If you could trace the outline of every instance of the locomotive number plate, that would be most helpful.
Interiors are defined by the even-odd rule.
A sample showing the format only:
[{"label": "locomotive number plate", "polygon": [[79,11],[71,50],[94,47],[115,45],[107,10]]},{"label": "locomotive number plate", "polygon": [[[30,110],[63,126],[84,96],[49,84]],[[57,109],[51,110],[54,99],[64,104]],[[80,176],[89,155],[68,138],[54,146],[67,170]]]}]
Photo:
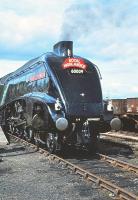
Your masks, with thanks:
[{"label": "locomotive number plate", "polygon": [[72,74],[83,74],[84,72],[84,70],[82,69],[71,69],[70,72]]}]

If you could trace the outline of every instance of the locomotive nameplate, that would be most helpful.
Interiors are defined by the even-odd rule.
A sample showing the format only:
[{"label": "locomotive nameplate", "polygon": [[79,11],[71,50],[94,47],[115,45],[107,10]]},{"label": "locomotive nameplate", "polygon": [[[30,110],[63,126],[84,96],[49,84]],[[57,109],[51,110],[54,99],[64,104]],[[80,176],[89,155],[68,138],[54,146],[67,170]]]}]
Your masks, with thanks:
[{"label": "locomotive nameplate", "polygon": [[[64,61],[63,65],[62,63],[62,68],[64,69],[68,69],[72,68],[77,69],[86,70],[87,66],[83,59],[79,58],[66,58]],[[73,71],[76,73],[82,73],[82,71]]]}]

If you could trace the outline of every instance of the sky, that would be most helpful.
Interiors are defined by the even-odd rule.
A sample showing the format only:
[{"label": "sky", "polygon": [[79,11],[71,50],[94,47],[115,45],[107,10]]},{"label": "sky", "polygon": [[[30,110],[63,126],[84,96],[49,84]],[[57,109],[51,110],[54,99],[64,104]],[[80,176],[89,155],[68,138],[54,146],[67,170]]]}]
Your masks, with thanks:
[{"label": "sky", "polygon": [[102,77],[101,81],[104,98],[121,98],[138,97],[138,83],[137,79],[138,75],[138,0],[129,1],[131,0],[59,0],[24,0],[20,1],[14,0],[0,0],[0,77],[1,77],[13,71],[23,65],[29,60],[46,52],[52,51],[53,45],[59,41],[66,40],[72,40],[74,47],[74,54],[87,58],[97,65],[101,73]]}]

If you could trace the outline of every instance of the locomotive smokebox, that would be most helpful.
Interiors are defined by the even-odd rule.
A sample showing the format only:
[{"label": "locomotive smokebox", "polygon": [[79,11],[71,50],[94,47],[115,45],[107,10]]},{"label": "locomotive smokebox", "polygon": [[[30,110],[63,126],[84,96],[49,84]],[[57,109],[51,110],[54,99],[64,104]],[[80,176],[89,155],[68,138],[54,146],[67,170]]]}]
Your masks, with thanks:
[{"label": "locomotive smokebox", "polygon": [[69,57],[73,57],[73,41],[60,41],[62,42],[58,42],[58,43],[54,45],[53,49],[54,53],[58,55],[59,56]]}]

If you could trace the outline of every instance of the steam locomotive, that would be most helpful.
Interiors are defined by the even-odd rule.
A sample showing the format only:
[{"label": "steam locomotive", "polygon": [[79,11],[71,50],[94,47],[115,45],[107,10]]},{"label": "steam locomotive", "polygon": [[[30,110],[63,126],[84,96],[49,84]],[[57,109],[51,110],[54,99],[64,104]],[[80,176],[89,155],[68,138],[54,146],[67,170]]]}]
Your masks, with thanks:
[{"label": "steam locomotive", "polygon": [[90,151],[95,151],[97,146],[97,139],[99,131],[107,131],[109,122],[111,122],[111,125],[117,128],[119,123],[113,118],[113,114],[105,108],[103,101],[99,73],[95,65],[86,59],[73,55],[73,41],[61,41],[54,45],[54,48],[53,52],[47,53],[41,56],[31,60],[14,72],[5,76],[0,79],[0,124],[8,140],[9,140],[9,133],[17,135],[22,138],[24,138],[28,141],[44,145],[50,153],[54,153],[63,149],[67,145],[77,145],[85,147]]}]

